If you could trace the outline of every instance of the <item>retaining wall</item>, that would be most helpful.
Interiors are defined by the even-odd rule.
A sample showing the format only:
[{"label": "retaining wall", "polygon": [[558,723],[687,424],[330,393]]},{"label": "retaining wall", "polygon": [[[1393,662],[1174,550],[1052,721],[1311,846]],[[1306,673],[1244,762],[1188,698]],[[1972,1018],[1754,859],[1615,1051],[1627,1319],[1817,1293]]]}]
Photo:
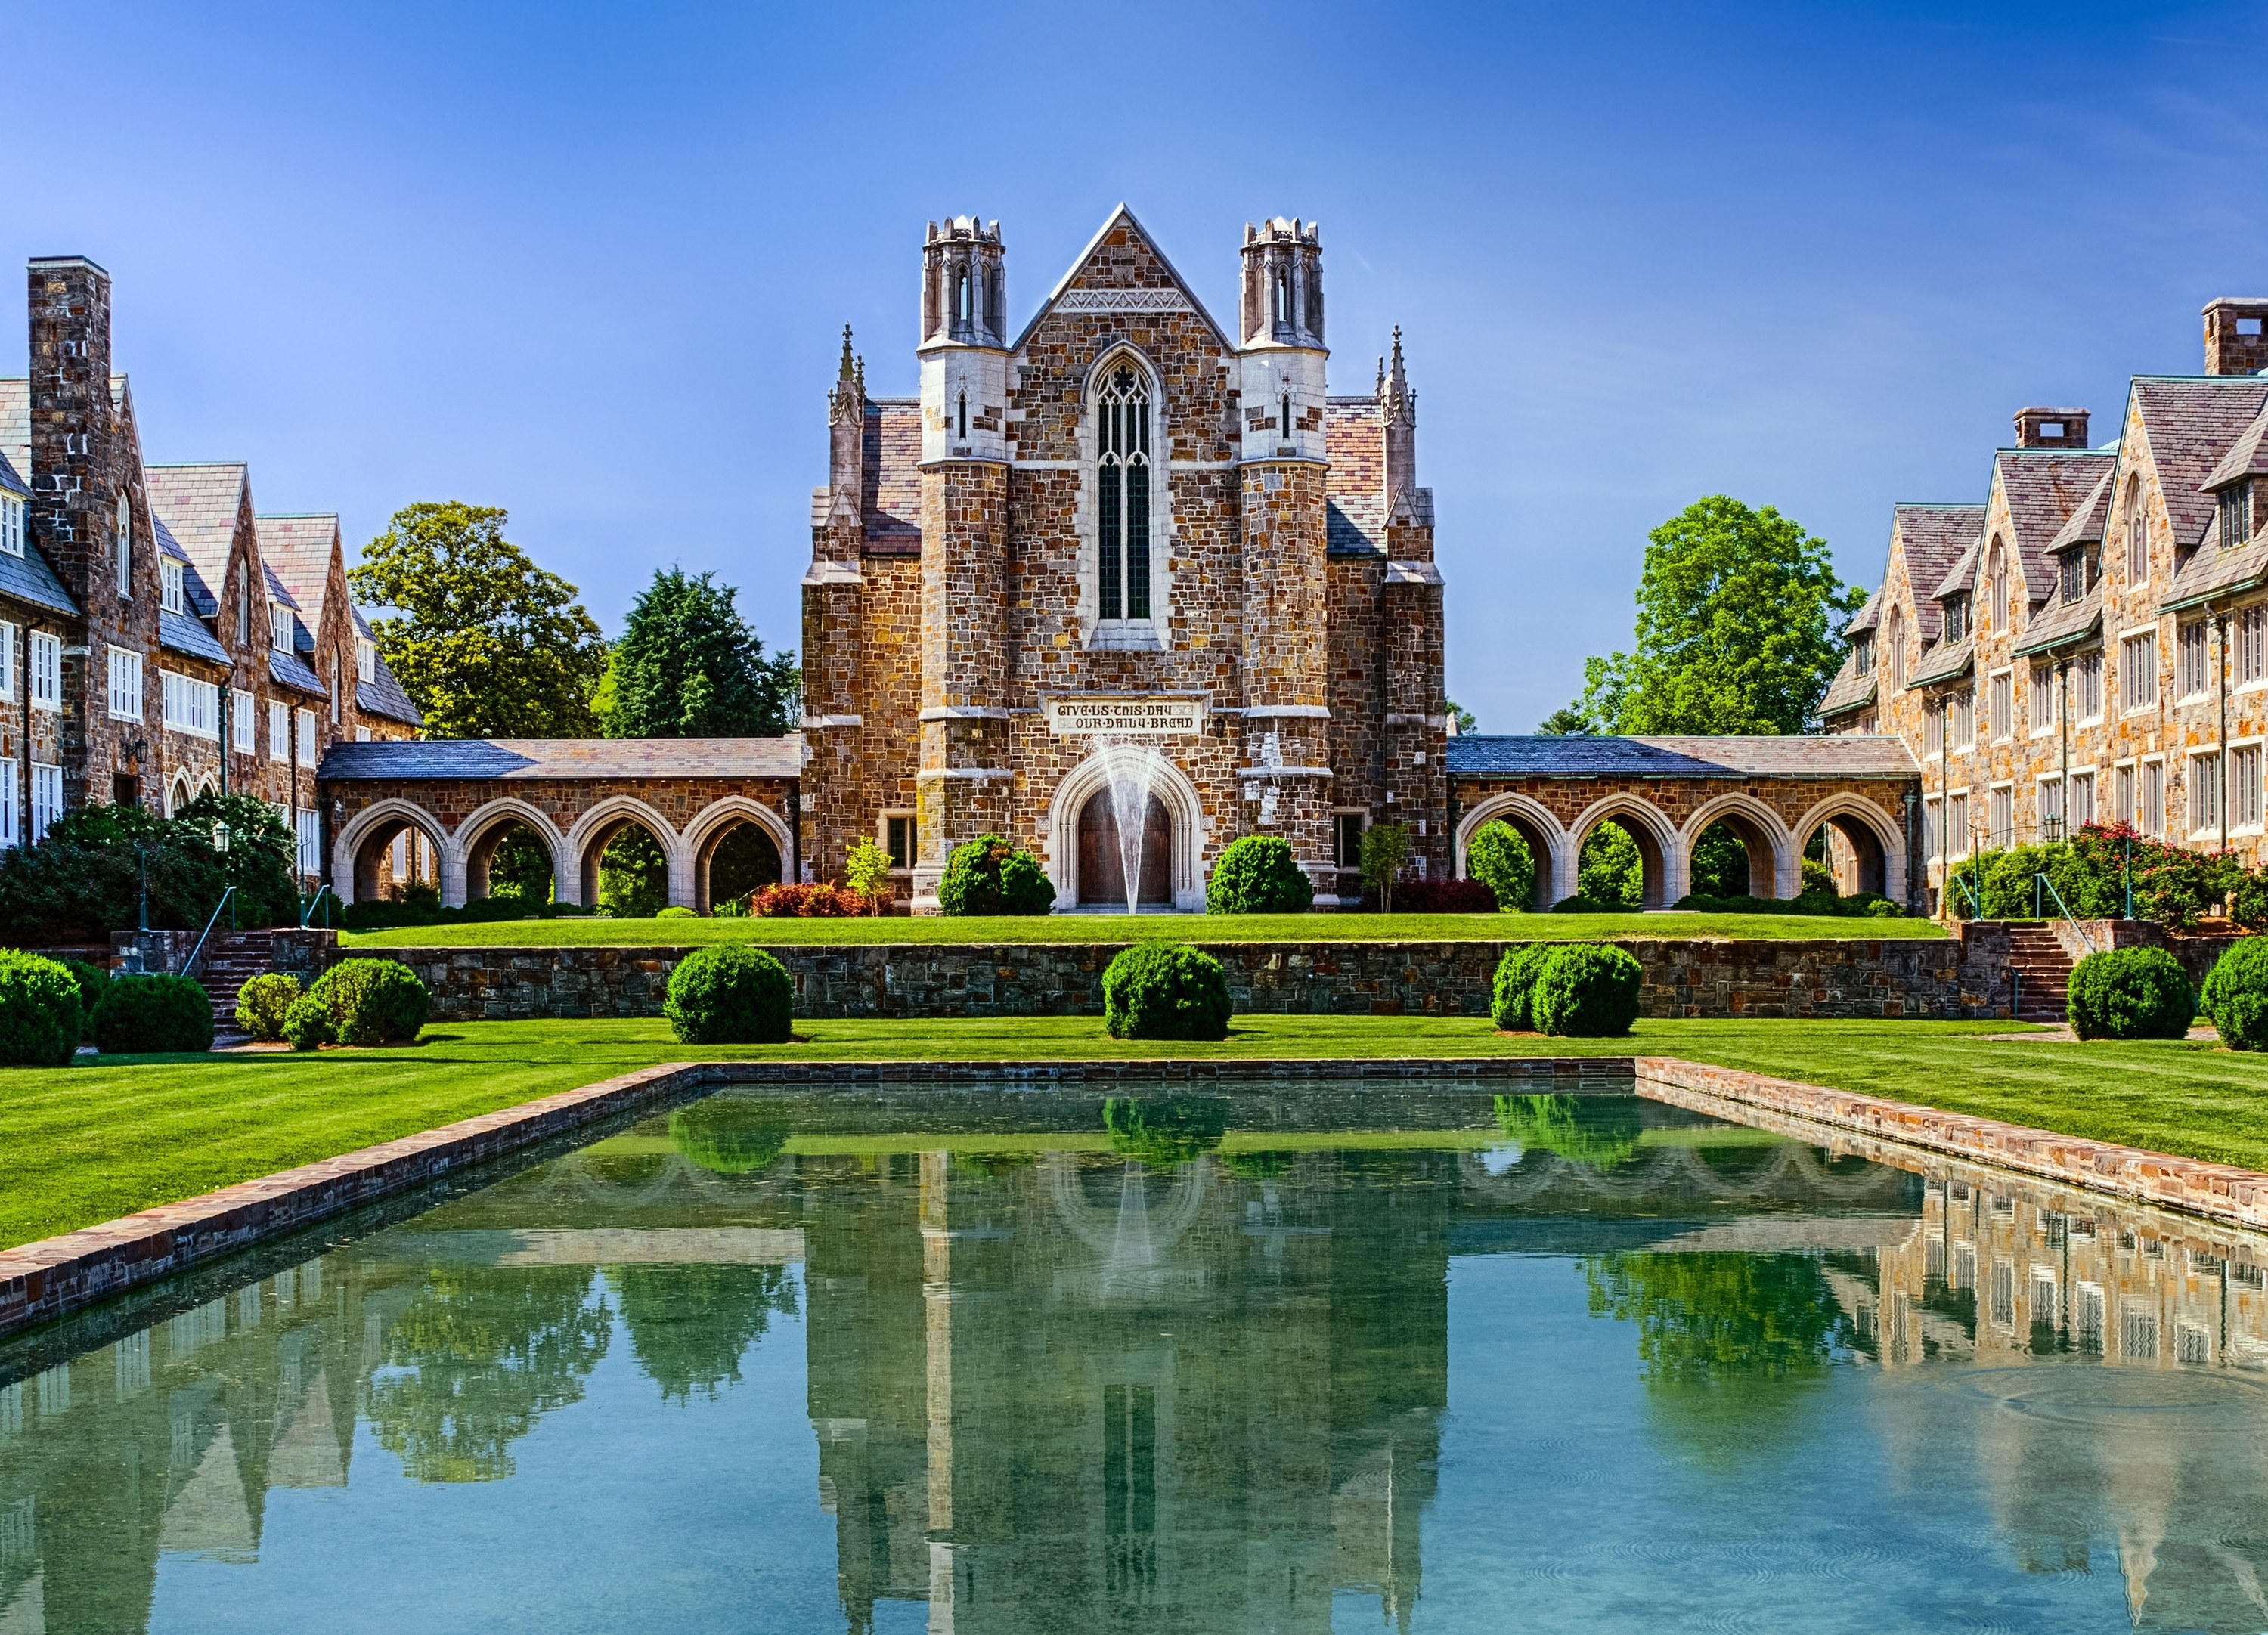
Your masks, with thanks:
[{"label": "retaining wall", "polygon": [[[2006,932],[1999,924],[1977,924],[1950,939],[1619,940],[1644,966],[1643,1013],[1651,1017],[2004,1018],[2010,998]],[[772,946],[796,982],[798,1015],[815,1019],[1099,1014],[1102,972],[1122,945],[920,945]],[[1481,1016],[1488,1013],[1494,971],[1507,942],[1199,943],[1226,967],[1236,1009],[1249,1013]],[[407,962],[429,987],[437,1020],[660,1015],[667,978],[687,947],[387,948],[383,955]]]}]

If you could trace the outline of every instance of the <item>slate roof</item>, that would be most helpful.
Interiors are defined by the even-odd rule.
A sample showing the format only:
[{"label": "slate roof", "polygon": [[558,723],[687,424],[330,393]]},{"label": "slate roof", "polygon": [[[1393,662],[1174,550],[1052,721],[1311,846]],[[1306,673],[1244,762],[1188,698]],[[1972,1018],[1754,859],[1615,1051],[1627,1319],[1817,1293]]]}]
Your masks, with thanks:
[{"label": "slate roof", "polygon": [[277,684],[319,698],[327,698],[328,695],[321,682],[307,662],[296,653],[287,653],[270,648],[267,656],[270,676]]},{"label": "slate roof", "polygon": [[2217,503],[2203,486],[2222,456],[2236,445],[2268,401],[2268,379],[2254,376],[2160,377],[2137,376],[2132,387],[2179,550],[2198,547],[2217,512]]},{"label": "slate roof", "polygon": [[453,779],[471,778],[515,780],[666,777],[794,777],[801,772],[802,734],[791,733],[777,738],[693,740],[436,740],[335,743],[324,755],[318,774],[326,780]]},{"label": "slate roof", "polygon": [[2012,645],[2014,656],[2025,656],[2077,643],[2097,633],[2102,615],[2102,588],[2100,581],[2078,601],[2068,606],[2050,605],[2029,622],[2024,636]]},{"label": "slate roof", "polygon": [[1904,503],[1894,505],[1894,533],[1905,560],[1909,582],[1914,592],[1917,633],[1925,644],[1936,640],[1941,628],[1940,612],[1932,598],[1950,568],[1970,545],[1981,537],[1985,514],[1985,506]]},{"label": "slate roof", "polygon": [[[2183,608],[2218,595],[2255,588],[2268,572],[2268,535],[2261,535],[2246,545],[2221,551],[2210,535],[2205,548],[2195,551],[2180,569],[2159,605],[2161,612]],[[2217,523],[2210,534],[2217,535]]]},{"label": "slate roof", "polygon": [[1706,736],[1464,736],[1451,738],[1446,745],[1450,775],[1483,777],[1701,777],[1734,779],[1756,777],[1904,779],[1918,776],[1918,768],[1901,739],[1886,735],[1710,737]]},{"label": "slate roof", "polygon": [[2051,554],[2052,542],[2068,519],[2083,506],[2093,491],[2117,465],[2114,450],[2025,448],[1996,451],[1994,480],[2005,497],[2012,537],[2007,542],[2024,577],[2031,603],[2043,600],[2056,585],[2057,566]]},{"label": "slate roof", "polygon": [[1873,703],[1876,695],[1876,675],[1873,669],[1859,673],[1855,667],[1855,654],[1846,654],[1843,664],[1822,699],[1819,708],[1822,718],[1849,713]]},{"label": "slate roof", "polygon": [[262,560],[291,593],[291,604],[300,614],[311,650],[314,632],[321,628],[329,565],[339,532],[335,513],[255,516],[256,537]]},{"label": "slate roof", "polygon": [[151,510],[176,540],[209,586],[224,586],[247,477],[247,468],[242,461],[145,466],[144,482]]},{"label": "slate roof", "polygon": [[1924,653],[1906,681],[1909,689],[1955,679],[1970,671],[1973,656],[1973,637],[1964,637],[1959,642],[1934,648]]},{"label": "slate roof", "polygon": [[201,618],[210,618],[217,613],[219,603],[188,552],[184,549],[161,517],[153,514],[151,519],[161,556],[180,562],[183,567],[185,593],[191,610]]},{"label": "slate roof", "polygon": [[[424,721],[423,717],[380,654],[375,656],[374,680],[357,682],[357,706],[360,711],[395,720],[423,729]],[[370,624],[358,606],[351,608],[356,631],[364,639],[375,641]]]},{"label": "slate roof", "polygon": [[2206,491],[2213,491],[2244,478],[2268,474],[2268,409],[2264,408],[2208,474],[2202,485]]},{"label": "slate roof", "polygon": [[1861,633],[1875,630],[1879,625],[1881,588],[1878,586],[1860,609],[1845,627],[1844,634],[1845,639]]},{"label": "slate roof", "polygon": [[31,472],[29,383],[27,376],[0,378],[0,453],[27,480]]},{"label": "slate roof", "polygon": [[22,557],[0,551],[0,594],[69,617],[77,617],[80,610],[35,544],[28,544]]},{"label": "slate roof", "polygon": [[2073,512],[2049,544],[2050,554],[2055,554],[2075,544],[2101,541],[2104,537],[2116,478],[2115,461],[2112,468],[2104,471],[2093,490]]},{"label": "slate roof", "polygon": [[228,652],[199,618],[162,608],[159,613],[159,642],[163,648],[225,667],[232,663]]},{"label": "slate roof", "polygon": [[31,492],[27,483],[4,452],[0,452],[0,489],[14,494],[27,502],[31,499]]},{"label": "slate roof", "polygon": [[1971,541],[1955,560],[1935,589],[1930,593],[1932,600],[1941,601],[1952,596],[1967,593],[1976,576],[1977,565],[1983,549],[1982,534]]}]

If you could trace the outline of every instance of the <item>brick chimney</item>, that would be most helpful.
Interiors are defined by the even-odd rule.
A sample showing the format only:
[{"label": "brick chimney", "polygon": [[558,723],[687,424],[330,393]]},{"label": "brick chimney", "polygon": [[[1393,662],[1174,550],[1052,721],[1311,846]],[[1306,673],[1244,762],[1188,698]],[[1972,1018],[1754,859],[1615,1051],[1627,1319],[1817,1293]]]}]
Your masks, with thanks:
[{"label": "brick chimney", "polygon": [[2021,408],[2014,416],[2017,448],[2088,448],[2089,411],[2083,409],[2038,407]]},{"label": "brick chimney", "polygon": [[88,606],[92,577],[99,577],[104,593],[112,593],[106,550],[114,497],[115,430],[111,390],[111,284],[107,271],[85,257],[33,258],[28,264],[28,290],[32,472],[26,474],[33,488],[32,527],[80,606]]},{"label": "brick chimney", "polygon": [[2220,298],[2203,308],[2205,371],[2208,375],[2235,375],[2257,373],[2268,369],[2268,298]]}]

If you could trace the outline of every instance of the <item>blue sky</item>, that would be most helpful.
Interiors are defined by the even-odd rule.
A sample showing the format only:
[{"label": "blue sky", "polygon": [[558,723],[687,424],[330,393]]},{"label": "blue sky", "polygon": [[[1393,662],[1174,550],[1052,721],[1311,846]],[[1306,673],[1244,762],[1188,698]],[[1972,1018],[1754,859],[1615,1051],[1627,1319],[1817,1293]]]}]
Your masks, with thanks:
[{"label": "blue sky", "polygon": [[[1241,223],[1279,212],[1323,223],[1335,390],[1363,389],[1395,322],[1404,327],[1449,595],[1449,686],[1491,731],[1524,731],[1579,688],[1582,656],[1626,642],[1646,529],[1706,492],[1776,505],[1830,541],[1847,578],[1877,575],[1894,499],[1977,500],[2020,405],[2084,405],[2113,427],[2130,372],[2196,371],[2205,299],[2268,292],[2261,232],[2264,122],[2250,67],[2268,36],[2268,11],[2239,6],[1055,6],[758,9],[660,4],[129,7],[85,3],[16,13],[18,189],[0,236],[11,256],[81,252],[114,273],[119,362],[132,376],[151,460],[247,459],[263,511],[339,510],[353,551],[402,503],[447,497],[509,507],[516,540],[575,583],[609,630],[653,567],[716,568],[774,644],[796,645],[810,486],[825,479],[824,392],[848,321],[878,394],[910,393],[922,223],[954,211],[1001,219],[1020,322],[1118,200],[1126,199],[1217,313],[1231,311]],[[23,370],[23,328],[9,324],[0,370]]]}]

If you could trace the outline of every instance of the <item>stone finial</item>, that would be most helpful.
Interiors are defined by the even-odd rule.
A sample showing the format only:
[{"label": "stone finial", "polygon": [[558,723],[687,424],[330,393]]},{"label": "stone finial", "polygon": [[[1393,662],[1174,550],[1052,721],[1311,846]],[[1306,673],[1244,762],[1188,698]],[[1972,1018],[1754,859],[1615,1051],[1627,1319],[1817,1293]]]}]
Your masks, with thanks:
[{"label": "stone finial", "polygon": [[829,394],[829,423],[863,422],[865,396],[863,376],[863,361],[853,353],[850,326],[845,325],[837,382]]},{"label": "stone finial", "polygon": [[1416,394],[1409,386],[1399,326],[1395,327],[1390,365],[1381,361],[1377,397],[1382,423],[1385,498],[1390,515],[1399,502],[1416,488],[1415,420]]}]

